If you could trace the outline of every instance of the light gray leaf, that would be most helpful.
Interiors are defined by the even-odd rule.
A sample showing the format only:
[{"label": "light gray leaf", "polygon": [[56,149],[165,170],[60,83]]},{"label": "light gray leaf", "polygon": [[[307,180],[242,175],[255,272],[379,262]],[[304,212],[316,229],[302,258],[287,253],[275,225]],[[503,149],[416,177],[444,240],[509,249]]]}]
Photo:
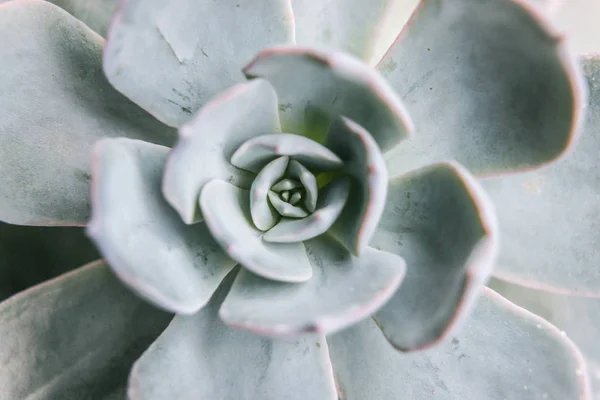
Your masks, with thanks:
[{"label": "light gray leaf", "polygon": [[430,346],[451,332],[467,315],[492,270],[498,239],[496,222],[492,204],[474,178],[462,167],[455,163],[439,163],[391,180],[385,209],[371,246],[402,256],[407,262],[407,273],[404,283],[390,300],[374,317],[393,346],[404,351],[417,350]]},{"label": "light gray leaf", "polygon": [[188,121],[210,98],[244,79],[239,69],[261,49],[277,44],[291,43],[293,39],[293,14],[288,0],[264,0],[257,2],[174,0],[128,0],[121,5],[113,20],[103,58],[104,71],[114,87],[167,125],[178,127]]},{"label": "light gray leaf", "polygon": [[280,132],[280,126],[277,107],[277,96],[270,84],[262,79],[236,85],[213,99],[195,115],[192,120],[180,128],[178,141],[169,156],[164,173],[163,186],[163,195],[179,213],[184,222],[190,224],[203,220],[198,208],[198,198],[203,185],[212,179],[220,179],[225,180],[237,186],[246,188],[250,187],[254,175],[236,168],[229,160],[239,147],[252,138],[263,134]]},{"label": "light gray leaf", "polygon": [[226,182],[214,179],[205,185],[200,196],[200,206],[205,217],[205,221],[215,239],[229,255],[233,259],[253,272],[266,278],[286,282],[302,282],[310,279],[312,275],[312,269],[302,243],[270,243],[262,239],[262,232],[252,225],[250,213],[250,192],[236,187]]},{"label": "light gray leaf", "polygon": [[529,6],[527,0],[424,0],[392,47],[377,66],[406,103],[408,111],[414,120],[417,134],[386,156],[389,171],[393,175],[441,160],[455,159],[480,177],[526,170],[543,166],[562,156],[575,140],[582,121],[586,96],[584,81],[576,59],[569,49],[568,43],[549,23],[544,14]]},{"label": "light gray leaf", "polygon": [[354,256],[327,234],[305,243],[314,274],[310,280],[301,284],[276,282],[265,279],[246,271],[240,271],[218,314],[227,324],[265,335],[294,335],[313,332],[328,333],[340,330],[369,316],[386,302],[400,284],[405,272],[405,263],[401,257],[388,253],[368,248],[358,257]]},{"label": "light gray leaf", "polygon": [[105,139],[98,143],[94,151],[95,165],[92,177],[92,219],[88,226],[88,233],[97,245],[117,275],[134,290],[153,303],[170,311],[187,314],[194,313],[204,306],[225,276],[236,264],[212,237],[205,224],[187,226],[161,195],[162,173],[169,149],[165,147],[128,139]]},{"label": "light gray leaf", "polygon": [[546,321],[511,303],[487,288],[465,326],[452,340],[447,340],[431,349],[409,354],[397,353],[386,341],[374,322],[370,320],[328,338],[330,352],[341,400],[386,400],[398,398],[448,400],[529,400],[533,399],[564,400],[590,399],[589,384],[581,355],[575,345],[555,327]]},{"label": "light gray leaf", "polygon": [[149,305],[126,289],[103,262],[95,262],[20,293],[0,304],[0,392],[3,398],[40,400],[49,399],[108,399],[126,385],[126,376],[133,362],[161,332],[167,325],[171,316]]},{"label": "light gray leaf", "polygon": [[582,60],[590,90],[590,100],[587,111],[587,118],[580,142],[571,154],[546,169],[515,175],[480,181],[496,205],[502,242],[502,246],[494,273],[498,277],[537,288],[551,288],[567,293],[600,296],[600,253],[597,249],[600,245],[600,170],[598,166],[600,147],[600,56],[590,56]]},{"label": "light gray leaf", "polygon": [[326,341],[322,335],[288,341],[267,339],[253,334],[228,327],[219,320],[218,308],[228,291],[234,276],[230,275],[206,308],[192,316],[176,316],[167,329],[136,363],[131,374],[129,384],[129,400],[163,400],[168,399],[187,400],[210,399],[263,400],[305,400],[309,399],[328,400],[337,400]]},{"label": "light gray leaf", "polygon": [[0,14],[0,35],[2,42],[0,49],[0,183],[0,220],[10,223],[28,225],[85,225],[89,217],[90,163],[92,144],[102,137],[126,136],[168,145],[172,144],[175,138],[174,132],[157,121],[113,89],[102,74],[101,64],[102,38],[62,9],[46,1],[25,0],[3,3]]}]

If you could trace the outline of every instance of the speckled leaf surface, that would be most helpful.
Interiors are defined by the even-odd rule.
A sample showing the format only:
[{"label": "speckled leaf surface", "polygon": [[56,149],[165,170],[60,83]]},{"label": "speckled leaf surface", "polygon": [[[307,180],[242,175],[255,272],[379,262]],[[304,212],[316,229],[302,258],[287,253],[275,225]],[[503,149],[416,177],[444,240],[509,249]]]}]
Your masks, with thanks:
[{"label": "speckled leaf surface", "polygon": [[167,325],[171,316],[152,307],[126,289],[102,262],[96,262],[30,289],[0,303],[0,392],[5,399],[108,399],[126,385],[126,376],[134,361],[161,332]]},{"label": "speckled leaf surface", "polygon": [[84,23],[89,27],[100,35],[105,37],[110,24],[113,13],[117,8],[121,0],[96,0],[92,1],[86,0],[49,0],[53,3],[62,8]]},{"label": "speckled leaf surface", "polygon": [[490,289],[486,289],[465,326],[452,340],[447,340],[434,348],[419,353],[405,354],[396,352],[387,342],[375,324],[370,320],[328,338],[330,352],[341,400],[385,400],[398,398],[399,393],[405,399],[468,400],[528,400],[532,399],[565,400],[589,400],[589,383],[586,378],[585,369],[580,353],[570,340],[551,324],[506,300]]},{"label": "speckled leaf surface", "polygon": [[195,312],[206,304],[222,280],[236,264],[223,250],[211,235],[206,225],[200,224],[189,226],[183,223],[179,216],[161,196],[162,173],[169,148],[163,146],[127,139],[105,139],[97,144],[94,150],[94,168],[92,176],[92,192],[93,212],[87,231],[117,275],[135,291],[153,303],[170,311],[187,314]]},{"label": "speckled leaf surface", "polygon": [[545,319],[564,331],[569,338],[577,345],[585,358],[592,386],[592,399],[600,399],[600,347],[597,342],[600,337],[600,298],[588,298],[550,293],[540,290],[534,290],[497,279],[492,279],[489,284],[490,287],[511,301]]},{"label": "speckled leaf surface", "polygon": [[486,180],[481,182],[496,205],[502,240],[502,246],[495,271],[496,276],[529,286],[600,297],[600,254],[598,250],[600,243],[600,173],[598,166],[600,147],[600,57],[587,57],[582,60],[589,84],[590,98],[584,130],[580,141],[571,154],[545,169],[518,175]]},{"label": "speckled leaf surface", "polygon": [[3,41],[0,50],[0,98],[0,220],[16,224],[33,225],[84,225],[89,217],[90,154],[93,143],[100,138],[108,136],[126,136],[163,144],[171,144],[175,137],[171,129],[161,124],[113,89],[104,77],[101,68],[101,51],[103,40],[83,24],[59,8],[45,1],[27,0],[16,0],[0,5],[0,35]]},{"label": "speckled leaf surface", "polygon": [[165,197],[178,212],[186,223],[191,224],[202,219],[198,205],[198,198],[203,185],[212,179],[222,179],[241,187],[248,188],[254,175],[238,169],[231,162],[232,155],[248,140],[257,136],[280,132],[280,126],[277,105],[277,97],[272,86],[262,79],[251,82],[240,83],[214,98],[195,115],[193,119],[179,129],[179,139],[169,157],[165,170],[162,190]]},{"label": "speckled leaf surface", "polygon": [[383,78],[360,60],[345,53],[337,52],[326,52],[310,48],[285,46],[272,48],[263,51],[249,64],[243,69],[247,78],[264,78],[274,86],[278,96],[281,122],[283,131],[307,136],[319,142],[323,139],[331,119],[343,115],[364,127],[373,137],[380,148],[384,151],[392,147],[410,134],[412,124],[400,99]]},{"label": "speckled leaf surface", "polygon": [[323,46],[344,51],[355,55],[367,61],[371,61],[376,56],[374,52],[380,42],[390,43],[398,32],[402,25],[396,27],[398,31],[387,29],[391,17],[396,16],[391,12],[397,0],[374,0],[370,1],[358,0],[338,0],[332,1],[310,0],[292,0],[294,15],[296,38],[296,43],[305,46]]},{"label": "speckled leaf surface", "polygon": [[549,163],[562,155],[575,139],[582,117],[586,92],[577,63],[561,35],[549,26],[544,15],[520,0],[424,0],[378,67],[401,97],[415,123],[415,135],[385,156],[391,174],[399,173],[440,160],[455,159],[477,175],[490,175],[534,168]]},{"label": "speckled leaf surface", "polygon": [[379,225],[371,243],[373,247],[402,256],[407,262],[407,273],[403,283],[392,298],[374,317],[392,344],[397,348],[404,351],[417,350],[431,345],[450,333],[457,324],[466,317],[482,286],[490,275],[497,246],[497,230],[493,207],[475,180],[465,169],[454,163],[440,163],[419,170],[407,175],[394,178],[390,181],[387,202]]},{"label": "speckled leaf surface", "polygon": [[130,375],[128,396],[130,400],[160,400],[167,399],[190,400],[204,399],[275,400],[285,399],[294,400],[316,399],[323,400],[337,400],[325,337],[319,335],[288,341],[266,339],[251,333],[231,328],[222,323],[218,316],[218,309],[231,285],[234,275],[230,275],[206,308],[192,316],[176,316],[164,333],[155,341],[136,363]]},{"label": "speckled leaf surface", "polygon": [[0,222],[0,301],[31,286],[45,281],[85,264],[100,258],[98,251],[86,236],[83,228],[67,227],[37,227],[13,225]]},{"label": "speckled leaf surface", "polygon": [[115,16],[109,32],[103,59],[104,70],[110,82],[120,91],[160,120],[171,126],[180,126],[191,118],[193,114],[213,96],[243,79],[240,69],[260,50],[273,45],[293,42],[293,18],[289,0],[265,0],[258,2],[241,1],[147,0],[128,0],[122,4]]},{"label": "speckled leaf surface", "polygon": [[247,329],[259,334],[276,336],[315,332],[328,333],[339,330],[369,316],[385,303],[400,284],[405,272],[405,264],[403,259],[396,255],[368,248],[358,257],[354,256],[327,234],[305,242],[306,250],[313,269],[313,277],[304,284],[274,282],[245,271],[239,273],[230,292],[223,303],[219,315],[226,323],[236,327]]}]

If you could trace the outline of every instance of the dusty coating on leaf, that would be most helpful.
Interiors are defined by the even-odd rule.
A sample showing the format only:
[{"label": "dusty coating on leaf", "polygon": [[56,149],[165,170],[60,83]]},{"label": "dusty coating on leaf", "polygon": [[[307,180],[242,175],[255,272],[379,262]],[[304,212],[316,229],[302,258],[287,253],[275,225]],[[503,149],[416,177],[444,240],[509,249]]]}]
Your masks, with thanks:
[{"label": "dusty coating on leaf", "polygon": [[576,371],[574,371],[581,389],[581,400],[593,400],[591,388],[591,383],[588,368],[584,358],[579,349],[571,339],[567,337],[566,333],[547,321],[541,317],[515,304],[488,287],[483,287],[483,295],[501,307],[530,320],[535,323],[538,329],[542,329],[556,340],[563,343],[569,350],[577,362],[577,366]]}]

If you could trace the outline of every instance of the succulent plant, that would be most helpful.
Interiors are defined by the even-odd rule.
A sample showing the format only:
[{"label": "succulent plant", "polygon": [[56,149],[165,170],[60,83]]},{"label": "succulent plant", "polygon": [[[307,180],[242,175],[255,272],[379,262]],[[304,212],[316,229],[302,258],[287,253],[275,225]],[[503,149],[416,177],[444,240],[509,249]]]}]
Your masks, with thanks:
[{"label": "succulent plant", "polygon": [[[84,226],[104,258],[12,296],[0,304],[0,390],[10,398],[253,399],[483,399],[591,399],[588,363],[575,344],[555,326],[485,287],[493,269],[501,279],[492,286],[519,304],[531,304],[529,285],[594,297],[600,284],[599,277],[587,272],[595,258],[598,195],[593,189],[598,113],[598,57],[577,58],[550,21],[549,3],[518,0],[422,0],[404,27],[413,7],[392,0],[319,2],[306,0],[222,1],[122,1],[106,31],[115,0],[89,4],[79,1],[14,0],[0,3],[0,32],[9,39],[0,48],[0,219],[13,225]],[[590,87],[589,123],[579,148],[570,150],[579,137]],[[575,209],[563,210],[573,192],[588,200]],[[557,259],[578,274],[558,274]],[[537,303],[527,307],[547,315]],[[505,286],[521,280],[517,290]]]}]

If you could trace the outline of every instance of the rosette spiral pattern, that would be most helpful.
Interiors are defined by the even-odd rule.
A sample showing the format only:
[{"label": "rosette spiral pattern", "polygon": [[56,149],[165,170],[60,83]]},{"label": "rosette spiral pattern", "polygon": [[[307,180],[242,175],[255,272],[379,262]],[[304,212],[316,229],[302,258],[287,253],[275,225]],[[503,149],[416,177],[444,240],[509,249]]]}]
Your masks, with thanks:
[{"label": "rosette spiral pattern", "polygon": [[[597,246],[563,241],[563,234],[587,213],[557,219],[571,203],[564,186],[572,170],[592,181],[597,173],[580,174],[581,152],[553,178],[541,190],[553,201],[541,202],[539,177],[528,175],[563,157],[577,140],[587,99],[583,75],[564,38],[528,0],[421,0],[404,29],[391,10],[403,2],[268,0],[258,2],[126,0],[115,14],[106,41],[59,7],[42,0],[0,0],[0,28],[8,39],[0,52],[0,134],[0,220],[23,225],[84,225],[104,259],[5,303],[0,309],[3,331],[0,350],[8,364],[0,374],[0,390],[11,398],[73,397],[60,391],[62,382],[75,382],[79,398],[82,385],[71,375],[88,365],[98,390],[97,371],[114,370],[115,360],[105,349],[124,352],[128,361],[136,357],[127,388],[130,399],[387,399],[401,397],[515,398],[548,392],[561,399],[583,398],[586,384],[577,350],[553,329],[483,288],[492,271],[498,240],[495,212],[482,186],[495,198],[506,243],[497,271],[529,271],[540,283],[536,269],[558,272],[547,279],[585,291],[594,286],[589,272],[566,275],[542,265],[548,257],[518,257],[518,253],[536,246],[561,250],[571,262],[555,263],[593,270],[567,254],[591,254]],[[138,298],[127,296],[108,268],[139,295],[176,316],[142,356],[130,352],[145,324],[139,323]],[[127,342],[91,353],[105,332]],[[597,56],[584,62],[593,94]],[[67,11],[82,15],[93,6],[74,0]],[[453,332],[480,297],[463,334]],[[431,352],[406,356],[393,350],[418,351],[439,343]],[[161,328],[169,316],[149,307]],[[528,349],[515,358],[508,348]],[[546,229],[557,221],[564,221],[563,229]],[[594,135],[587,135],[590,150],[596,149]],[[127,326],[137,326],[135,336],[124,333]],[[531,220],[533,229],[523,229],[523,220]]]}]

